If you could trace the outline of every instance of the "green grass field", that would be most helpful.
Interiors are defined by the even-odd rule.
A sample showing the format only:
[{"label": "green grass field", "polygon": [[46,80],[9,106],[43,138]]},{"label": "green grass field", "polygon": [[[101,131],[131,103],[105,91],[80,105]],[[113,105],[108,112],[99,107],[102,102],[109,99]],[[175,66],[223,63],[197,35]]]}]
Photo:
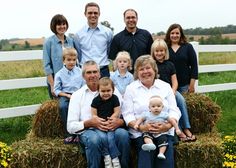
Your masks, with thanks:
[{"label": "green grass field", "polygon": [[[235,134],[236,126],[236,90],[229,91],[224,91],[211,93],[207,93],[215,102],[221,106],[222,110],[222,116],[220,120],[217,125],[218,131],[224,135],[231,135]],[[48,99],[47,88],[45,87],[36,88],[20,89],[12,90],[0,91],[0,108],[12,107],[24,105],[28,105],[41,103]],[[28,61],[6,62],[0,62],[0,80],[7,79],[22,78],[33,77],[37,77],[44,76],[42,61]],[[24,117],[20,117],[4,119],[0,119],[0,141],[6,142],[8,145],[15,141],[23,139],[31,127],[32,116],[26,116]],[[199,58],[200,65],[207,64],[215,64],[236,63],[236,52],[231,52],[227,53],[200,53]],[[221,72],[219,73],[213,73],[199,74],[199,84],[202,85],[219,83],[232,82],[236,81],[236,72]]]}]

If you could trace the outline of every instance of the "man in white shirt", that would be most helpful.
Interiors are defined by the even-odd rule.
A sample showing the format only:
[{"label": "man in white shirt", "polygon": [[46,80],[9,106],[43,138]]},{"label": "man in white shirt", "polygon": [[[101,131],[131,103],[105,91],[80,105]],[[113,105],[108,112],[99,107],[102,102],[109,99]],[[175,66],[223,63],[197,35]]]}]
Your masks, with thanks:
[{"label": "man in white shirt", "polygon": [[[121,119],[115,118],[117,119],[110,119],[107,121],[101,118],[97,117],[92,117],[91,112],[91,105],[93,98],[98,95],[98,87],[97,87],[100,76],[100,72],[99,67],[95,61],[87,61],[83,64],[82,71],[82,75],[86,82],[84,86],[72,94],[72,96],[70,100],[68,112],[67,127],[68,132],[72,134],[79,134],[80,141],[83,146],[85,146],[85,150],[88,166],[90,168],[97,168],[101,167],[102,151],[103,147],[102,143],[103,139],[100,138],[92,128],[97,128],[104,131],[111,130],[115,130],[115,138],[116,144],[121,154],[120,158],[121,166],[123,168],[129,167],[129,158],[130,160],[129,153],[130,152],[129,135],[128,133],[124,128],[118,128],[124,125],[124,121]],[[122,96],[115,90],[114,95],[115,93],[118,97]]]}]

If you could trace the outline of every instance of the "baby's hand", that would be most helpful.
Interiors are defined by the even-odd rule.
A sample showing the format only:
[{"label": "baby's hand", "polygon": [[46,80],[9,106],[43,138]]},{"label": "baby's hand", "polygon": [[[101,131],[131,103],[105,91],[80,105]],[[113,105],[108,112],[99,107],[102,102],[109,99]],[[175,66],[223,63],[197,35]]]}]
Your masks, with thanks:
[{"label": "baby's hand", "polygon": [[138,130],[139,126],[138,124],[135,124],[134,127],[135,130]]}]

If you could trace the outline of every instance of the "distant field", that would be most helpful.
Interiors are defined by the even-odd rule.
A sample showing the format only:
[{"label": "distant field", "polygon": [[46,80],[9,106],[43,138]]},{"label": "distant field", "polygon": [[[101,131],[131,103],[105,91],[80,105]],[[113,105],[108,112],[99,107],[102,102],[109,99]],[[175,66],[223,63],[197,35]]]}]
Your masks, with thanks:
[{"label": "distant field", "polygon": [[24,45],[25,44],[25,40],[26,41],[32,46],[42,45],[45,39],[46,38],[28,38],[24,39],[14,40],[10,41],[10,44],[15,44]]},{"label": "distant field", "polygon": [[[187,35],[188,39],[189,37],[193,37],[194,40],[197,41],[202,37],[205,39],[209,37],[209,35]],[[222,34],[222,36],[223,38],[228,37],[230,39],[236,39],[236,33],[233,33],[229,34]],[[159,38],[164,39],[165,35],[160,35],[162,36],[153,36],[154,39]]]},{"label": "distant field", "polygon": [[[9,42],[12,44],[17,43],[15,44],[24,45],[26,40],[27,41],[29,42],[31,46],[42,45],[45,39],[44,37],[42,38],[30,38],[22,39],[11,41]],[[193,37],[195,41],[196,39],[196,41],[199,40],[202,36],[204,39],[210,37],[207,35],[187,35],[187,37]],[[231,33],[233,34],[222,34],[223,39],[224,37],[228,37],[230,39],[236,39],[236,33]],[[164,39],[164,35],[160,35],[162,36],[153,36],[154,39],[159,38]]]}]

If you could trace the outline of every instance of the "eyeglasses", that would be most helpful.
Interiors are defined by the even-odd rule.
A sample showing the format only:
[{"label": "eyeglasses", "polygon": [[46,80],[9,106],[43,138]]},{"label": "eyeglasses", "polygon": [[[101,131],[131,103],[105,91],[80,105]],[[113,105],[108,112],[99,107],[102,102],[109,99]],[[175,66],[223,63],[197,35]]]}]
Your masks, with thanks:
[{"label": "eyeglasses", "polygon": [[89,15],[93,15],[92,14],[96,15],[100,14],[97,12],[88,12]]},{"label": "eyeglasses", "polygon": [[136,19],[136,17],[134,16],[127,16],[126,19],[131,20],[132,19]]}]

